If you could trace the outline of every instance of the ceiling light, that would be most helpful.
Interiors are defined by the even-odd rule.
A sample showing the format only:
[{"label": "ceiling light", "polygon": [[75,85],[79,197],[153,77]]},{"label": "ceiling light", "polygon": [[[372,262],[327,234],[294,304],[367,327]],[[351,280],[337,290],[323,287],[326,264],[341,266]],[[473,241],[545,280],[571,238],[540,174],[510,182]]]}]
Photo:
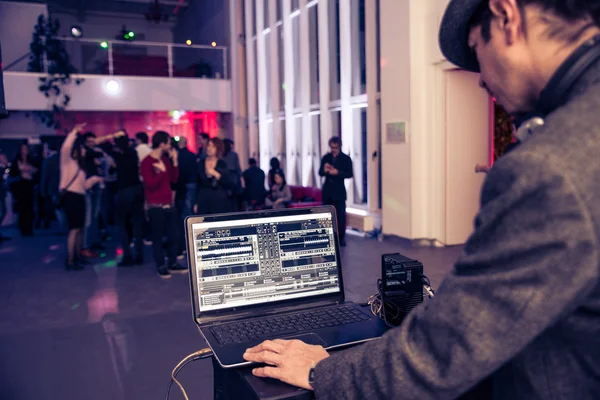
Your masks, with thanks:
[{"label": "ceiling light", "polygon": [[217,45],[217,43],[213,41],[211,44],[212,47],[216,47]]},{"label": "ceiling light", "polygon": [[188,41],[187,39],[185,43],[188,45],[191,45],[192,43],[192,42],[189,38]]},{"label": "ceiling light", "polygon": [[70,30],[70,33],[72,37],[76,38],[80,38],[83,34],[82,28],[79,26],[72,26]]},{"label": "ceiling light", "polygon": [[120,86],[119,82],[113,79],[110,80],[105,83],[105,89],[108,94],[114,95],[119,93],[120,91]]}]

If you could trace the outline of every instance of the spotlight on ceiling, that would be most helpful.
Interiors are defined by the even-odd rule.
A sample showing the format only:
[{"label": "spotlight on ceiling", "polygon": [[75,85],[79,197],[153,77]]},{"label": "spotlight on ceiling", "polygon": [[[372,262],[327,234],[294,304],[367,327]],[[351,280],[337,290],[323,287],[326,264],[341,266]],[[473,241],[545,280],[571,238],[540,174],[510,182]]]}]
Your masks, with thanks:
[{"label": "spotlight on ceiling", "polygon": [[187,42],[185,42],[188,46],[192,44],[192,42],[189,38],[188,40],[185,41]]},{"label": "spotlight on ceiling", "polygon": [[110,80],[105,83],[105,90],[108,94],[113,95],[117,95],[120,91],[120,86],[119,82],[113,79]]},{"label": "spotlight on ceiling", "polygon": [[83,33],[82,28],[79,26],[75,26],[75,25],[70,28],[70,33],[72,37],[77,38],[78,38],[82,37]]},{"label": "spotlight on ceiling", "polygon": [[211,44],[212,47],[216,47],[217,45],[217,43],[213,41]]}]

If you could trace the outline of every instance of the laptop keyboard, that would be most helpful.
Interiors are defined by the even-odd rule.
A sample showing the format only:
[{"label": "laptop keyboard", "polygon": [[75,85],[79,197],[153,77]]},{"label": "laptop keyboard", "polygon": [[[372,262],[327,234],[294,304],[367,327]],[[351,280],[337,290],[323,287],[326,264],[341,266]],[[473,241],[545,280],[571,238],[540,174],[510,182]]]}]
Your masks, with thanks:
[{"label": "laptop keyboard", "polygon": [[321,310],[317,310],[279,316],[273,316],[241,322],[225,324],[216,326],[210,328],[211,333],[213,334],[221,345],[225,345],[235,343],[242,343],[262,339],[277,337],[324,328],[336,326],[368,320],[369,317],[351,306],[342,306]]}]

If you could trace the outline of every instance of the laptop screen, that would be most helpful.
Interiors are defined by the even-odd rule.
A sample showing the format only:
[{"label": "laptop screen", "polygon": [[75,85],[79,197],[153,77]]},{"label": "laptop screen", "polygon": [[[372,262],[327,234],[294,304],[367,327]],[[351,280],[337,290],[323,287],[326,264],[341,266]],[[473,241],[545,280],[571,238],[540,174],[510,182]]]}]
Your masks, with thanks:
[{"label": "laptop screen", "polygon": [[199,311],[204,312],[326,294],[340,291],[332,214],[325,212],[313,214],[269,216],[262,218],[243,219],[228,221],[191,223],[194,254],[189,258],[195,263]]}]

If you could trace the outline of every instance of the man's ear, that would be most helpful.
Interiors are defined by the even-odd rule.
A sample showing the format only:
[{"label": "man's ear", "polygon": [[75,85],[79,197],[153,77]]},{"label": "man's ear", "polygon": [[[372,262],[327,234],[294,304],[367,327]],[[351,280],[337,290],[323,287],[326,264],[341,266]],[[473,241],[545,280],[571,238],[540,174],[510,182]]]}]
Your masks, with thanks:
[{"label": "man's ear", "polygon": [[523,17],[521,13],[521,10],[516,0],[490,0],[488,5],[493,16],[492,23],[492,36],[494,36],[494,32],[498,32],[504,36],[507,45],[511,45],[515,43],[519,37],[523,34]]}]

